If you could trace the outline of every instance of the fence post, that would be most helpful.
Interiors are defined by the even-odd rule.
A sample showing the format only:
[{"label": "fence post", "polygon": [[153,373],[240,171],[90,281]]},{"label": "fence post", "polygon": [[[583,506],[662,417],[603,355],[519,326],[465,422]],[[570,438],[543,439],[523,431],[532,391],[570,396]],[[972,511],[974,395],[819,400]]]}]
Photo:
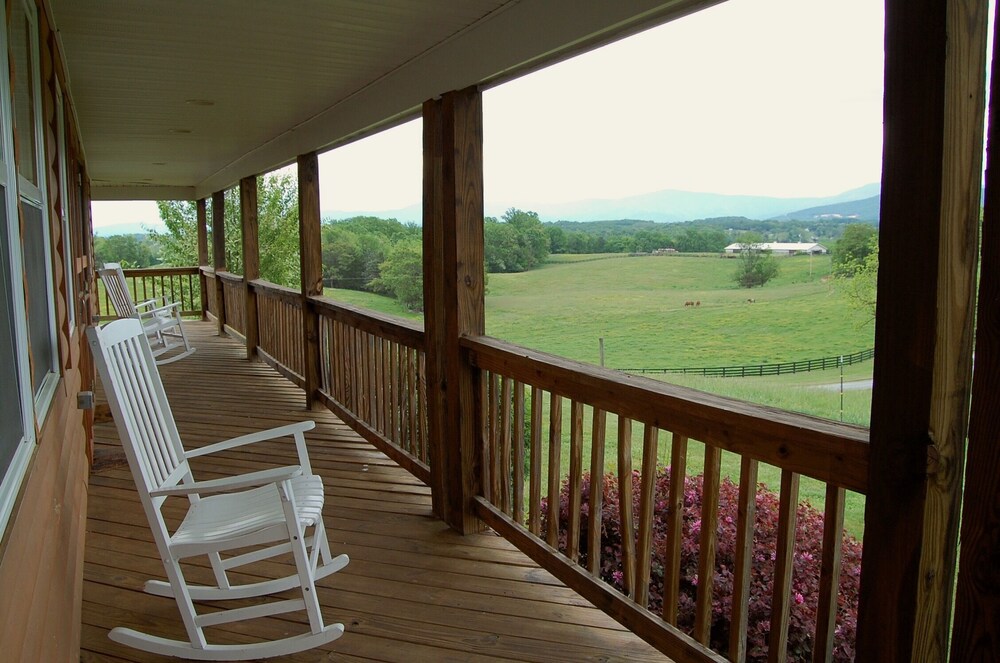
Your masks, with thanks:
[{"label": "fence post", "polygon": [[208,303],[207,286],[207,279],[202,268],[209,265],[208,250],[207,227],[207,219],[206,198],[196,200],[197,219],[198,273],[200,292],[200,307],[202,320],[207,320]]},{"label": "fence post", "polygon": [[215,272],[215,284],[217,309],[216,313],[218,330],[219,335],[226,335],[225,328],[224,284],[218,272],[226,271],[224,205],[224,191],[217,191],[212,194],[212,231],[213,265]]},{"label": "fence post", "polygon": [[481,490],[480,404],[482,398],[479,374],[464,358],[459,340],[463,334],[480,335],[485,332],[482,122],[481,92],[474,87],[447,93],[441,99],[426,101],[423,106],[424,223],[423,244],[426,353],[432,500],[435,512],[454,529],[464,533],[481,530],[482,526],[475,515],[473,499]]},{"label": "fence post", "polygon": [[246,355],[248,360],[255,360],[258,356],[259,334],[257,308],[257,295],[251,284],[260,277],[258,196],[256,175],[240,179],[240,203],[243,258],[243,285],[245,292],[245,325]]},{"label": "fence post", "polygon": [[309,297],[323,295],[322,250],[318,157],[315,151],[297,157],[298,178],[301,298],[303,341],[303,368],[307,408],[314,408],[318,403],[317,395],[320,389],[321,359],[319,348],[319,319]]}]

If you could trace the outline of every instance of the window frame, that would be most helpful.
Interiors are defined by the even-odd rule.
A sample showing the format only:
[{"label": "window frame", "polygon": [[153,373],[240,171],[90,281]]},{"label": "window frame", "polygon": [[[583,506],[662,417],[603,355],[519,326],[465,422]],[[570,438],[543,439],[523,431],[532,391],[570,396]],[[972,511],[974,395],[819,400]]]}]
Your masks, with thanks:
[{"label": "window frame", "polygon": [[0,539],[6,530],[36,445],[35,410],[28,354],[28,335],[23,280],[23,267],[20,248],[18,175],[13,150],[13,112],[9,74],[8,41],[7,25],[5,21],[0,26],[0,182],[5,194],[0,202],[6,206],[7,218],[8,258],[11,274],[9,294],[13,311],[15,356],[17,371],[17,391],[22,423],[22,437],[17,443],[18,447],[9,465],[0,471]]}]

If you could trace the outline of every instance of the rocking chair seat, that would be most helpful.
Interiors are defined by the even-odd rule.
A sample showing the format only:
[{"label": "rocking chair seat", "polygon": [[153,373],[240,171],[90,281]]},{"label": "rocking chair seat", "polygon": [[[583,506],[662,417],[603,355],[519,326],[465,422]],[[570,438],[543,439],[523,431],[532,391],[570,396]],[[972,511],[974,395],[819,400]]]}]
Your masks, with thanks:
[{"label": "rocking chair seat", "polygon": [[[186,544],[203,544],[229,540],[250,535],[275,526],[285,527],[285,518],[276,484],[268,484],[255,489],[236,493],[226,493],[204,497],[192,505],[181,524],[170,539],[172,547],[179,550]],[[295,498],[296,513],[303,528],[314,525],[320,521],[324,498],[322,479],[316,475],[294,477],[291,482]]]}]

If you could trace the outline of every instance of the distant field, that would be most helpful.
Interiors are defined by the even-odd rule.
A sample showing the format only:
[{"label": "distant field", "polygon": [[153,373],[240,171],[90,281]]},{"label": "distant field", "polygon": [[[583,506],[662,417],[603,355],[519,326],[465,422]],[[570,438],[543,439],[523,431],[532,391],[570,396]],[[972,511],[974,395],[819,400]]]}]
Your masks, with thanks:
[{"label": "distant field", "polygon": [[[553,256],[543,268],[520,274],[490,274],[486,302],[486,333],[531,348],[594,364],[599,362],[599,338],[603,337],[608,368],[701,367],[785,362],[853,353],[873,346],[873,325],[862,321],[830,281],[830,256],[778,258],[782,273],[762,288],[738,289],[731,279],[737,261],[716,256],[688,256],[636,257],[599,255],[595,256]],[[819,385],[840,383],[838,369],[762,378],[709,378],[679,374],[647,376],[718,394],[861,425],[869,422],[871,389],[845,391],[820,389]],[[423,316],[404,311],[394,300],[366,293],[327,289],[328,297],[419,321]],[[864,497],[848,492],[845,518],[847,530],[859,538],[863,533]],[[824,494],[821,483],[804,479],[801,497],[822,509]],[[871,361],[843,369],[846,383],[871,378]],[[739,458],[729,453],[723,455],[723,475],[738,480]],[[689,452],[689,472],[700,474],[703,460],[700,445],[693,444]],[[762,465],[760,480],[777,489],[778,469]],[[634,466],[641,466],[641,444],[633,444]],[[568,431],[564,430],[563,457],[568,457]],[[609,417],[608,441],[614,440],[613,417]],[[667,460],[664,436],[660,462]],[[697,307],[684,306],[686,301],[700,301]],[[641,441],[641,431],[636,427],[633,437]],[[589,427],[585,444],[589,451]]]}]

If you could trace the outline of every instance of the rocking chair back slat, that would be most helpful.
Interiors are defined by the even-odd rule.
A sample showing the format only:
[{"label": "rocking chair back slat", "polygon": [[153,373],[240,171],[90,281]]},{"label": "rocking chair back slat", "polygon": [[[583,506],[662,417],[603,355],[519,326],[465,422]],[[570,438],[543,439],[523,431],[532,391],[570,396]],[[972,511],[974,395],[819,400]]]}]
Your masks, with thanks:
[{"label": "rocking chair back slat", "polygon": [[106,263],[104,269],[98,270],[117,316],[120,318],[137,317],[137,311],[131,295],[128,291],[125,276],[120,264],[116,263]]},{"label": "rocking chair back slat", "polygon": [[123,424],[132,444],[125,444],[127,453],[131,446],[135,453],[136,469],[143,479],[147,492],[176,484],[179,470],[184,473],[187,463],[158,372],[151,369],[153,360],[148,345],[142,341],[143,333],[139,321],[129,320],[125,327],[132,330],[132,335],[106,345],[108,377],[115,383],[107,386],[118,393],[117,403]]}]

